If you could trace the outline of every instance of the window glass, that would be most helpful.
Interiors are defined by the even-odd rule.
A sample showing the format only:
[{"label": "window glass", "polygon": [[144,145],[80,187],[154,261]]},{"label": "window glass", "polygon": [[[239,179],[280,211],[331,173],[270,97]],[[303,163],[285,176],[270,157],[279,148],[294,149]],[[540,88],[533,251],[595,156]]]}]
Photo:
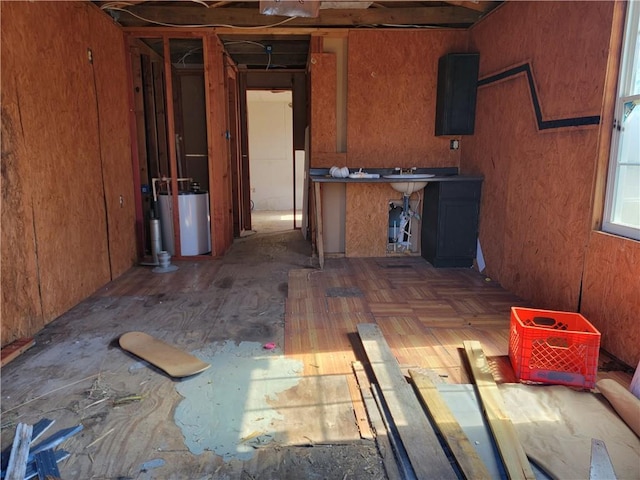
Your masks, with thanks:
[{"label": "window glass", "polygon": [[607,182],[607,193],[603,226],[604,231],[640,240],[640,31],[638,27],[640,16],[640,2],[628,2],[627,18],[619,82],[619,89],[616,110],[609,171]]}]

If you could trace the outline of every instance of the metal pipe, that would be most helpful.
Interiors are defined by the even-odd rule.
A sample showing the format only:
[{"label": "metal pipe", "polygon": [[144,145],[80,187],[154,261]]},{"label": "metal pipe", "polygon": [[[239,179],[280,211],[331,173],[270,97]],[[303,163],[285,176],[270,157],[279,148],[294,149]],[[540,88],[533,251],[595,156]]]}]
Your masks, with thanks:
[{"label": "metal pipe", "polygon": [[[156,177],[152,179],[152,189],[154,202],[157,202],[157,198],[158,190],[155,184],[162,182],[167,183],[167,189],[169,192],[169,185],[172,178],[166,177]],[[177,182],[192,182],[194,178],[188,177],[183,178],[177,178]]]},{"label": "metal pipe", "polygon": [[154,264],[158,264],[158,254],[162,249],[161,238],[160,223],[160,219],[154,218],[150,220],[150,238],[151,244],[152,260]]}]

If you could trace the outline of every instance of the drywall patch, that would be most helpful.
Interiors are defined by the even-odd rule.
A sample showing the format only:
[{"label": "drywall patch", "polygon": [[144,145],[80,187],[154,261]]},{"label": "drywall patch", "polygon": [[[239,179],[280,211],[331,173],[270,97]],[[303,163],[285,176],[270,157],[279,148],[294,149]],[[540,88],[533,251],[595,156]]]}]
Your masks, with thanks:
[{"label": "drywall patch", "polygon": [[176,423],[182,430],[186,445],[193,454],[211,451],[223,457],[225,461],[233,459],[247,460],[251,458],[255,450],[254,446],[268,443],[275,438],[274,422],[283,419],[281,415],[269,405],[280,393],[297,385],[303,368],[302,362],[285,358],[279,349],[265,350],[260,343],[225,341],[195,352],[197,357],[211,364],[211,369],[178,382],[175,388],[184,398],[176,409],[174,417]]}]

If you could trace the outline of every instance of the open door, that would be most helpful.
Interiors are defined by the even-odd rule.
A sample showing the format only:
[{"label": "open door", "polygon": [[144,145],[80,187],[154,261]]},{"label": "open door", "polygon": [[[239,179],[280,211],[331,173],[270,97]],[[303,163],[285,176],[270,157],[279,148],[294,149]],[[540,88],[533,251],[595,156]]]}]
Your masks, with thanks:
[{"label": "open door", "polygon": [[[304,71],[280,71],[250,70],[239,68],[238,97],[240,116],[239,121],[241,131],[239,169],[241,190],[239,195],[243,209],[241,220],[243,224],[242,231],[255,229],[255,218],[265,217],[264,211],[287,211],[278,216],[278,220],[287,219],[289,229],[300,229],[303,224],[301,218],[305,203],[304,186],[305,168],[305,130],[307,126],[307,77]],[[281,103],[273,117],[258,123],[257,132],[255,124],[251,129],[248,119],[249,109],[247,99],[253,95],[277,97],[287,95],[287,100]],[[265,130],[283,121],[285,114],[289,117],[286,124],[276,133],[265,139]],[[250,149],[250,138],[255,139],[257,135],[257,142],[263,141],[264,148],[259,147]],[[270,108],[263,103],[263,113]],[[253,159],[255,152],[262,158]],[[282,184],[283,173],[288,179]],[[273,152],[275,144],[279,152]],[[264,185],[265,179],[269,179],[268,185]],[[279,170],[281,175],[272,176]],[[266,188],[272,192],[259,191]],[[258,108],[258,117],[262,114]],[[282,201],[286,196],[286,204]]]}]

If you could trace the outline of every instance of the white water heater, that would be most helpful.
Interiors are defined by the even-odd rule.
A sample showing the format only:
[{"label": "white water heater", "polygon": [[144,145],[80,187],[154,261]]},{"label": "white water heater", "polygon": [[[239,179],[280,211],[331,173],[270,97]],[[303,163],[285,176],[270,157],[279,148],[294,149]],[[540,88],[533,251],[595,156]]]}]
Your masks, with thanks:
[{"label": "white water heater", "polygon": [[[209,194],[203,191],[193,192],[179,192],[178,199],[180,230],[181,256],[190,256],[206,254],[211,252],[210,217],[209,210]],[[173,195],[161,192],[158,196],[162,237],[162,248],[167,251],[173,256],[175,252],[173,222]]]}]

